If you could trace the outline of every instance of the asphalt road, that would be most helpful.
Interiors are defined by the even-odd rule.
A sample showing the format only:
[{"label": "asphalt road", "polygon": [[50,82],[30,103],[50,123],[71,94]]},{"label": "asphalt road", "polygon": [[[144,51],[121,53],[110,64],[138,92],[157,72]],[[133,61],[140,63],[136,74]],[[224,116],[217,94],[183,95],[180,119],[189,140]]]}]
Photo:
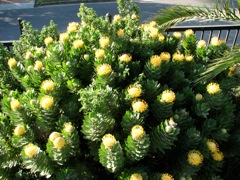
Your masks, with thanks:
[{"label": "asphalt road", "polygon": [[[7,40],[15,40],[19,38],[20,34],[19,27],[17,19],[20,18],[25,20],[31,23],[35,29],[41,29],[45,25],[49,25],[50,20],[52,20],[57,24],[60,31],[63,32],[66,30],[68,23],[74,21],[79,22],[80,20],[77,14],[79,11],[80,4],[79,3],[75,4],[56,5],[35,7],[35,8],[20,9],[0,10],[0,41]],[[153,0],[149,1],[143,0],[136,0],[135,4],[136,3],[139,7],[141,11],[141,16],[143,22],[147,20],[156,14],[161,9],[169,7],[178,2],[178,4],[190,4],[194,1],[195,5],[200,5],[207,2],[210,3],[215,0],[182,0],[184,1],[176,0],[171,0],[169,4],[168,0]],[[99,16],[104,16],[107,12],[113,15],[118,13],[117,6],[117,2],[107,2],[105,3],[87,3],[86,5],[91,8],[95,10]],[[201,23],[205,22],[191,22],[191,25],[195,25]],[[216,24],[217,22],[213,22]]]}]

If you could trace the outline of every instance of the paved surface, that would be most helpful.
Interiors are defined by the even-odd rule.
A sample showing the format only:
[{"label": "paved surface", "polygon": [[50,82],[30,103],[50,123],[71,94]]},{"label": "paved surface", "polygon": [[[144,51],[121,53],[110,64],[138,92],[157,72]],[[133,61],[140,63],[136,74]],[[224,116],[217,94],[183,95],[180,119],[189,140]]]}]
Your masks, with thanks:
[{"label": "paved surface", "polygon": [[[69,22],[75,21],[79,22],[81,20],[76,16],[79,10],[80,4],[78,3],[74,4],[54,5],[42,6],[38,7],[34,7],[34,1],[24,3],[0,4],[0,41],[7,40],[15,40],[19,38],[20,34],[17,18],[21,18],[31,23],[35,29],[41,29],[45,25],[49,25],[50,20],[53,20],[57,24],[60,31],[64,32]],[[143,22],[147,20],[156,14],[160,9],[169,7],[175,4],[188,5],[201,5],[206,4],[208,5],[215,1],[213,0],[135,0],[134,2],[140,7],[142,20]],[[118,13],[117,6],[117,2],[106,2],[104,3],[86,3],[87,6],[94,9],[98,15],[102,16],[108,13],[113,15]]]}]

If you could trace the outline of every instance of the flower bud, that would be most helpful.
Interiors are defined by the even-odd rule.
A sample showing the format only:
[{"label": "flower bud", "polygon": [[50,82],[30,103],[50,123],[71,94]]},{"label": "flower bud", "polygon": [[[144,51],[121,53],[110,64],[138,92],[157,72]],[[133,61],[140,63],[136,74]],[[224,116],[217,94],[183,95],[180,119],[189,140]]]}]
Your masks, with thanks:
[{"label": "flower bud", "polygon": [[196,94],[195,98],[197,102],[198,101],[201,101],[203,98],[202,94]]},{"label": "flower bud", "polygon": [[76,48],[82,48],[84,46],[84,42],[81,40],[75,40],[73,43],[74,48],[78,49]]},{"label": "flower bud", "polygon": [[62,137],[57,137],[53,142],[53,144],[55,148],[60,149],[64,147],[66,143],[65,139]]},{"label": "flower bud", "polygon": [[16,136],[20,136],[26,132],[26,128],[22,125],[19,125],[15,127],[14,132],[15,137]]},{"label": "flower bud", "polygon": [[104,57],[105,53],[106,52],[102,49],[97,49],[95,53],[95,57],[98,59],[100,59]]},{"label": "flower bud", "polygon": [[219,151],[219,148],[217,143],[213,140],[209,139],[208,141],[207,139],[207,144],[208,148],[211,152],[215,152]]},{"label": "flower bud", "polygon": [[171,103],[175,101],[176,97],[174,92],[170,90],[166,90],[162,92],[161,100],[159,101],[164,102]]},{"label": "flower bud", "polygon": [[43,97],[42,97],[40,101],[40,106],[44,109],[50,109],[54,104],[54,100],[52,96],[47,95]]},{"label": "flower bud", "polygon": [[54,89],[55,85],[53,81],[51,80],[46,80],[42,82],[41,87],[43,90],[48,91],[52,91]]},{"label": "flower bud", "polygon": [[135,173],[130,176],[130,180],[143,180],[143,178],[141,174]]},{"label": "flower bud", "polygon": [[111,73],[112,71],[111,65],[105,63],[100,65],[97,67],[97,74],[101,76],[107,75]]},{"label": "flower bud", "polygon": [[61,137],[61,134],[58,132],[53,132],[49,135],[49,139],[52,143],[56,138]]},{"label": "flower bud", "polygon": [[17,62],[14,58],[10,58],[9,60],[8,58],[8,65],[11,69],[12,68],[16,67],[17,63]]},{"label": "flower bud", "polygon": [[19,101],[17,99],[13,99],[10,103],[10,106],[13,111],[18,111],[16,110],[20,109],[21,105]]},{"label": "flower bud", "polygon": [[139,113],[141,113],[147,110],[148,108],[148,104],[143,100],[139,99],[137,100],[136,100],[132,102],[132,106],[133,110]]},{"label": "flower bud", "polygon": [[142,90],[140,85],[135,85],[133,84],[129,86],[127,90],[129,95],[134,98],[137,97],[141,96]]},{"label": "flower bud", "polygon": [[31,157],[32,157],[38,154],[39,152],[39,147],[36,147],[38,146],[31,144],[27,144],[29,145],[24,146],[24,152],[26,156]]},{"label": "flower bud", "polygon": [[224,155],[221,151],[217,151],[217,152],[212,153],[212,158],[216,161],[222,161],[224,159]]},{"label": "flower bud", "polygon": [[25,55],[25,58],[28,59],[32,58],[33,56],[33,54],[29,51],[27,51]]},{"label": "flower bud", "polygon": [[158,40],[159,42],[163,42],[165,38],[165,36],[160,33],[159,35],[158,33]]},{"label": "flower bud", "polygon": [[126,62],[127,63],[131,61],[132,60],[132,56],[129,54],[121,54],[123,55],[119,55],[118,59],[123,62]]},{"label": "flower bud", "polygon": [[101,37],[99,41],[100,45],[100,46],[104,48],[109,46],[110,40],[110,38],[108,37]]},{"label": "flower bud", "polygon": [[194,58],[194,56],[192,55],[187,55],[186,57],[185,55],[185,59],[187,62],[191,62]]},{"label": "flower bud", "polygon": [[90,57],[89,54],[84,54],[84,59],[88,61]]},{"label": "flower bud", "polygon": [[50,45],[53,41],[53,38],[52,37],[48,37],[44,39],[44,42],[46,46]]},{"label": "flower bud", "polygon": [[137,19],[137,15],[136,14],[132,14],[131,17],[132,20],[136,20]]},{"label": "flower bud", "polygon": [[71,133],[74,129],[74,128],[71,122],[66,123],[64,125],[64,129],[67,133]]},{"label": "flower bud", "polygon": [[145,133],[143,127],[139,125],[135,125],[132,129],[131,132],[132,138],[135,139],[139,139],[143,137]]},{"label": "flower bud", "polygon": [[116,140],[114,136],[110,134],[107,134],[103,136],[102,141],[103,145],[107,148],[110,148],[114,146],[116,142]]},{"label": "flower bud", "polygon": [[42,70],[43,66],[43,63],[41,61],[37,60],[36,62],[35,60],[34,66],[34,70],[38,70],[36,71]]}]

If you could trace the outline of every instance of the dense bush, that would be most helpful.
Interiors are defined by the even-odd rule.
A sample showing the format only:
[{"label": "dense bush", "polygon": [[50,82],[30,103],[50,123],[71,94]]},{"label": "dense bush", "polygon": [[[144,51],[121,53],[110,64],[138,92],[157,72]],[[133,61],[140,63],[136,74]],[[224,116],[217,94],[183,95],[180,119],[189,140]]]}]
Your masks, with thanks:
[{"label": "dense bush", "polygon": [[239,80],[239,75],[235,65],[225,70],[210,81],[196,81],[200,74],[206,71],[209,63],[212,59],[223,57],[227,55],[229,50],[225,42],[214,36],[208,46],[205,41],[197,41],[194,33],[190,28],[183,33],[176,32],[170,35],[160,31],[157,23],[153,21],[145,24],[141,24],[138,7],[130,1],[118,0],[119,14],[114,15],[112,23],[107,17],[98,17],[94,11],[84,5],[80,5],[79,16],[82,21],[69,23],[66,32],[59,34],[57,26],[52,22],[40,31],[34,30],[29,23],[24,22],[23,36],[14,44],[13,52],[9,52],[1,46],[0,58],[1,78],[0,150],[0,179],[128,179],[132,180],[179,179],[239,179],[240,131],[239,100],[234,89]]}]

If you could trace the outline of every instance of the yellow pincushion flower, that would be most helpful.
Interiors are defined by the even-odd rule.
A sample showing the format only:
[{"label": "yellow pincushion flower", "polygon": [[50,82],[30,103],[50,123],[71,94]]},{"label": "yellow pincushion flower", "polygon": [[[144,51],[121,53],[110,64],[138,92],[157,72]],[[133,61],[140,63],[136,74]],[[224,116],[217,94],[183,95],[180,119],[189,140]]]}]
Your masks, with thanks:
[{"label": "yellow pincushion flower", "polygon": [[161,65],[162,61],[161,57],[157,55],[153,55],[152,57],[151,55],[150,62],[153,67],[157,67]]},{"label": "yellow pincushion flower", "polygon": [[54,89],[55,85],[53,81],[51,80],[46,80],[42,82],[41,87],[43,90],[48,91],[52,91]]},{"label": "yellow pincushion flower", "polygon": [[68,24],[67,31],[69,33],[75,32],[77,29],[79,25],[77,22],[72,22]]},{"label": "yellow pincushion flower", "polygon": [[152,27],[155,27],[157,25],[156,21],[152,21],[148,24]]},{"label": "yellow pincushion flower", "polygon": [[221,42],[218,37],[212,37],[210,43],[212,46],[220,46],[221,44]]},{"label": "yellow pincushion flower", "polygon": [[179,32],[174,32],[173,35],[173,37],[177,38],[175,39],[180,39],[181,37],[181,33]]},{"label": "yellow pincushion flower", "polygon": [[25,55],[25,58],[28,59],[32,58],[33,56],[33,54],[29,51],[27,51]]},{"label": "yellow pincushion flower", "polygon": [[197,48],[202,48],[206,46],[206,41],[204,40],[200,40],[197,44]]},{"label": "yellow pincushion flower", "polygon": [[21,105],[20,103],[17,99],[13,99],[12,101],[11,99],[10,106],[13,111],[18,111],[16,110],[20,109]]},{"label": "yellow pincushion flower", "polygon": [[164,102],[171,103],[175,101],[176,97],[174,92],[170,90],[166,90],[162,92],[161,100],[159,101]]},{"label": "yellow pincushion flower", "polygon": [[66,143],[65,139],[62,137],[57,137],[53,142],[53,144],[55,148],[60,149],[64,147]]},{"label": "yellow pincushion flower", "polygon": [[217,151],[217,152],[212,153],[212,158],[216,161],[222,161],[224,159],[224,155],[221,151]]},{"label": "yellow pincushion flower", "polygon": [[132,97],[135,98],[141,96],[142,92],[142,91],[141,87],[142,86],[133,84],[129,86],[127,90],[128,94]]},{"label": "yellow pincushion flower", "polygon": [[115,145],[116,141],[115,137],[111,134],[105,134],[102,139],[102,141],[103,145],[107,148],[111,148]]},{"label": "yellow pincushion flower", "polygon": [[24,147],[24,152],[26,156],[31,157],[32,157],[38,154],[40,150],[39,147],[38,147],[35,145],[31,143],[25,146]]},{"label": "yellow pincushion flower", "polygon": [[143,180],[143,178],[141,174],[135,173],[130,176],[130,180]]},{"label": "yellow pincushion flower", "polygon": [[67,41],[69,37],[68,33],[62,33],[59,35],[59,39],[62,43],[63,42]]},{"label": "yellow pincushion flower", "polygon": [[160,33],[159,35],[158,33],[158,40],[159,42],[163,42],[165,38],[165,36],[164,35]]},{"label": "yellow pincushion flower", "polygon": [[190,36],[194,35],[194,31],[191,29],[187,29],[189,30],[184,31],[184,35],[187,37],[191,37]]},{"label": "yellow pincushion flower", "polygon": [[97,74],[101,76],[107,75],[111,73],[112,71],[111,65],[105,63],[100,65],[97,67]]},{"label": "yellow pincushion flower", "polygon": [[67,133],[71,133],[74,129],[74,128],[71,122],[66,123],[64,125],[64,129]]},{"label": "yellow pincushion flower", "polygon": [[44,42],[46,46],[47,46],[53,42],[53,38],[52,37],[48,37],[44,39]]},{"label": "yellow pincushion flower", "polygon": [[70,22],[68,25],[68,26],[77,27],[79,26],[79,23],[75,22]]},{"label": "yellow pincushion flower", "polygon": [[215,152],[219,151],[219,149],[218,145],[214,140],[210,139],[207,140],[207,145],[209,150],[214,153]]},{"label": "yellow pincushion flower", "polygon": [[22,125],[19,125],[15,127],[13,135],[14,134],[16,136],[20,136],[26,132],[26,128]]},{"label": "yellow pincushion flower", "polygon": [[43,63],[41,61],[37,60],[38,61],[35,61],[34,65],[34,69],[38,71],[42,69],[43,67]]},{"label": "yellow pincushion flower", "polygon": [[129,54],[121,54],[123,55],[119,55],[118,59],[123,62],[126,62],[127,63],[131,61],[132,60],[132,56]]},{"label": "yellow pincushion flower", "polygon": [[172,58],[177,61],[183,61],[184,59],[184,54],[181,54],[179,50],[178,52],[174,53]]},{"label": "yellow pincushion flower", "polygon": [[49,139],[52,143],[56,138],[61,137],[61,134],[58,132],[53,132],[49,135]]},{"label": "yellow pincushion flower", "polygon": [[152,39],[156,39],[158,35],[158,29],[156,28],[151,28],[150,31],[150,35]]},{"label": "yellow pincushion flower", "polygon": [[236,66],[233,66],[228,69],[232,72],[236,70]]},{"label": "yellow pincushion flower", "polygon": [[81,48],[85,45],[84,44],[83,40],[75,40],[73,43],[73,47],[77,49],[77,48]]},{"label": "yellow pincushion flower", "polygon": [[148,109],[148,105],[144,100],[138,99],[136,101],[135,99],[132,103],[132,106],[133,110],[139,113],[141,113],[147,110]]},{"label": "yellow pincushion flower", "polygon": [[118,14],[117,14],[113,16],[113,21],[115,22],[119,22],[121,20],[121,16]]},{"label": "yellow pincushion flower", "polygon": [[143,137],[145,133],[143,127],[139,125],[135,125],[131,130],[131,134],[133,139],[139,139]]},{"label": "yellow pincushion flower", "polygon": [[185,59],[187,62],[191,62],[194,58],[194,56],[192,55],[187,55],[186,54]]},{"label": "yellow pincushion flower", "polygon": [[110,38],[106,36],[105,37],[101,37],[99,40],[99,42],[100,46],[104,48],[109,46],[110,40]]},{"label": "yellow pincushion flower", "polygon": [[132,14],[131,17],[132,20],[136,20],[137,19],[137,15],[136,14]]},{"label": "yellow pincushion flower", "polygon": [[160,55],[160,58],[164,61],[168,62],[169,61],[171,57],[170,53],[166,52],[162,52]]},{"label": "yellow pincushion flower", "polygon": [[203,156],[199,151],[195,150],[191,150],[188,154],[188,163],[193,166],[197,166],[201,164],[202,164],[204,158],[203,157]]},{"label": "yellow pincushion flower", "polygon": [[102,49],[97,49],[95,52],[95,57],[98,59],[103,58],[105,54],[105,51]]},{"label": "yellow pincushion flower", "polygon": [[161,179],[162,180],[174,180],[173,176],[167,173],[163,173],[165,174],[162,174]]},{"label": "yellow pincushion flower", "polygon": [[8,66],[11,68],[15,67],[17,65],[17,61],[13,58],[9,58],[8,61]]},{"label": "yellow pincushion flower", "polygon": [[123,38],[124,36],[124,30],[123,29],[119,29],[117,32],[118,37]]},{"label": "yellow pincushion flower", "polygon": [[54,104],[54,100],[52,96],[47,95],[43,97],[42,97],[40,101],[40,106],[44,109],[50,109]]},{"label": "yellow pincushion flower", "polygon": [[217,83],[212,83],[208,84],[206,88],[208,93],[211,94],[215,94],[219,92],[220,90],[220,85]]}]

